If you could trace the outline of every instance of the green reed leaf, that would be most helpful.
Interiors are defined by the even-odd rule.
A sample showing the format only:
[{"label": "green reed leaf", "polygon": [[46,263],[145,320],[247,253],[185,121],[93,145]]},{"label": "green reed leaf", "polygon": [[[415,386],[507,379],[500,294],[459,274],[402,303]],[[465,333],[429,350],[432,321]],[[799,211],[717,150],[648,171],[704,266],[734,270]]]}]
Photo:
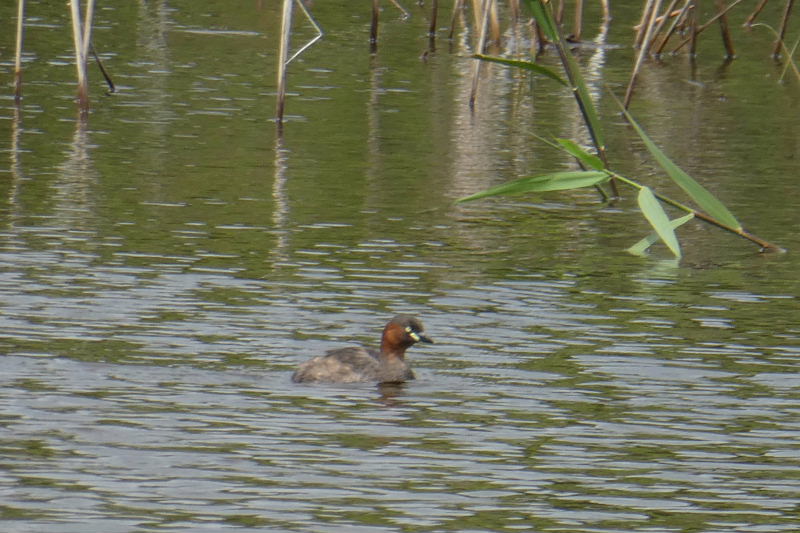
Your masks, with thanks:
[{"label": "green reed leaf", "polygon": [[533,16],[548,39],[554,42],[559,41],[559,35],[557,27],[554,20],[540,0],[527,0],[527,3],[531,11]]},{"label": "green reed leaf", "polygon": [[[655,243],[661,240],[657,232],[654,231],[627,249],[628,252],[634,255],[644,255],[647,249]],[[670,224],[673,230],[674,230],[695,217],[693,213],[690,213],[682,217],[670,221]]]},{"label": "green reed leaf", "polygon": [[671,160],[655,144],[635,121],[628,111],[623,108],[623,112],[629,122],[636,131],[653,157],[670,178],[684,190],[701,209],[721,223],[738,231],[742,229],[741,225],[732,213],[710,192],[697,182]]},{"label": "green reed leaf", "polygon": [[499,57],[483,55],[484,54],[476,54],[472,57],[485,61],[493,62],[526,70],[532,71],[550,78],[565,86],[569,85],[567,81],[558,74],[558,73],[551,69],[533,62],[521,60],[513,60]]},{"label": "green reed leaf", "polygon": [[527,3],[534,17],[545,35],[557,48],[566,75],[596,148],[598,152],[605,152],[604,132],[588,88],[577,62],[569,50],[565,41],[553,17],[551,9],[540,0],[528,0]]},{"label": "green reed leaf", "polygon": [[575,189],[597,185],[610,179],[610,175],[606,172],[596,171],[567,171],[532,177],[525,177],[505,183],[457,200],[457,203],[471,201],[486,197],[500,195],[512,195],[535,192],[544,192]]},{"label": "green reed leaf", "polygon": [[555,140],[563,149],[583,163],[587,167],[597,170],[602,170],[606,168],[602,160],[597,156],[588,152],[573,141],[568,139],[558,138]]},{"label": "green reed leaf", "polygon": [[658,235],[677,258],[681,258],[681,253],[680,246],[669,219],[658,200],[649,187],[642,187],[639,191],[637,199],[640,208],[645,217]]}]

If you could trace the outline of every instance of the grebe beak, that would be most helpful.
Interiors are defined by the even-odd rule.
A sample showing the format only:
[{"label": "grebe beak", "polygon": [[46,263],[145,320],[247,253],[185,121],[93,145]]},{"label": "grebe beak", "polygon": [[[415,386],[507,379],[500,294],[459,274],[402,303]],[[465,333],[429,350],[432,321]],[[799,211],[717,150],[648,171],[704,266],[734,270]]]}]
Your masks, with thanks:
[{"label": "grebe beak", "polygon": [[421,333],[416,332],[407,327],[407,331],[410,337],[416,342],[433,343],[433,340]]}]

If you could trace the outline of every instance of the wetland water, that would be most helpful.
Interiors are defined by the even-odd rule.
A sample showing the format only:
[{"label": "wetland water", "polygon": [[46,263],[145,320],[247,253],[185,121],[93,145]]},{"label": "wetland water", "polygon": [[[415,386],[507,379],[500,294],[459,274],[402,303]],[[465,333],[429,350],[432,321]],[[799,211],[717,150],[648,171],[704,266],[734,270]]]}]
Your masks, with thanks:
[{"label": "wetland water", "polygon": [[[549,82],[532,82],[498,67],[486,70],[474,116],[466,107],[471,64],[461,39],[420,60],[427,43],[422,12],[404,24],[387,8],[378,55],[367,55],[368,8],[319,1],[313,6],[327,38],[291,66],[289,116],[283,137],[277,139],[271,117],[277,5],[177,2],[118,2],[99,11],[95,41],[121,89],[111,97],[92,85],[92,113],[85,128],[76,124],[68,15],[31,1],[23,105],[17,113],[8,89],[0,104],[0,326],[0,530],[9,532],[88,533],[171,531],[431,532],[435,531],[712,532],[797,531],[800,521],[800,398],[797,257],[800,154],[797,83],[778,84],[780,69],[765,59],[771,39],[754,31],[735,63],[720,65],[721,44],[708,38],[694,73],[680,56],[647,68],[632,110],[669,155],[721,197],[753,232],[787,247],[790,253],[762,255],[746,243],[696,224],[680,232],[687,257],[677,264],[660,251],[643,260],[623,251],[648,231],[631,194],[614,206],[601,205],[591,190],[453,205],[457,197],[522,175],[571,168],[569,160],[538,142],[533,133],[584,139],[571,98]],[[355,342],[375,343],[387,318],[398,312],[417,314],[437,343],[410,349],[419,380],[399,387],[297,385],[288,379],[296,364],[328,348]],[[614,103],[602,98],[614,167],[670,189],[614,112]],[[621,94],[633,57],[626,46],[582,52],[581,59],[600,94],[606,85]],[[633,14],[619,11],[607,42],[626,44]],[[0,44],[0,75],[12,77],[13,32],[5,31]],[[0,6],[0,20],[13,21],[13,6]]]}]

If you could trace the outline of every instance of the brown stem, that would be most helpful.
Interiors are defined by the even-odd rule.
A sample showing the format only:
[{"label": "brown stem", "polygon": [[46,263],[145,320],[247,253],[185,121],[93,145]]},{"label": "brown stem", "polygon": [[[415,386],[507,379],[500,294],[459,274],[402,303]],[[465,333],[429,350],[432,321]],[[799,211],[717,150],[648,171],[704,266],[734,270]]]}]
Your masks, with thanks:
[{"label": "brown stem", "polygon": [[781,48],[786,32],[788,25],[788,20],[791,14],[793,6],[794,0],[788,0],[785,7],[780,29],[778,39],[775,44],[773,51],[773,56],[777,58],[780,54]]},{"label": "brown stem", "polygon": [[686,20],[689,12],[693,7],[691,0],[687,0],[680,12],[675,16],[672,24],[664,37],[654,51],[652,55],[660,56],[669,40],[675,32],[678,27]]},{"label": "brown stem", "polygon": [[[735,57],[735,50],[733,46],[732,39],[728,26],[727,16],[722,12],[719,17],[719,23],[723,41],[726,52],[726,57],[730,59]],[[724,7],[723,0],[716,0],[717,7],[720,12],[724,11]]]},{"label": "brown stem", "polygon": [[[723,223],[701,211],[695,209],[652,190],[655,197],[660,201],[683,211],[691,214],[702,221],[739,236],[760,246],[765,251],[785,252],[785,250],[781,247],[750,233],[743,228],[735,228]],[[640,189],[642,186],[615,173],[609,172],[612,177],[620,178],[619,180],[629,185]]]},{"label": "brown stem", "polygon": [[757,6],[752,13],[748,16],[743,25],[748,27],[752,25],[757,17],[766,5],[769,0],[761,0]]},{"label": "brown stem", "polygon": [[697,28],[695,32],[692,32],[692,35],[677,45],[673,51],[674,52],[678,51],[681,48],[688,43],[696,39],[696,35],[702,32],[721,17],[727,14],[728,11],[740,3],[743,0],[734,0],[732,3],[722,10],[721,10],[713,17],[708,21]]}]

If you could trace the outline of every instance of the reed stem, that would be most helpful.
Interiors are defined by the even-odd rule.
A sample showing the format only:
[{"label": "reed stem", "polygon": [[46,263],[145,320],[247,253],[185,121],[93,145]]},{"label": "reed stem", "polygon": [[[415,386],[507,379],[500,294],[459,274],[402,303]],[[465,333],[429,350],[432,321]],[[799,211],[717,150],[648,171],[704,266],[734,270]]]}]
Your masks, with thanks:
[{"label": "reed stem", "polygon": [[22,66],[21,59],[24,28],[24,18],[25,0],[18,0],[17,26],[16,41],[15,64],[15,72],[14,76],[15,80],[15,90],[14,95],[15,99],[15,103],[19,104],[22,97]]},{"label": "reed stem", "polygon": [[[663,195],[651,189],[655,197],[660,201],[685,212],[690,213],[702,221],[739,236],[760,246],[765,251],[784,252],[784,249],[757,236],[750,233],[743,228],[735,228],[725,224],[706,214],[671,198]],[[612,177],[634,188],[639,189],[644,187],[638,183],[613,172],[606,170]]]},{"label": "reed stem", "polygon": [[285,106],[286,80],[286,70],[288,61],[292,16],[292,4],[293,0],[283,0],[279,50],[278,58],[276,119],[280,128],[283,122]]},{"label": "reed stem", "polygon": [[432,46],[435,40],[437,26],[438,20],[438,0],[432,0],[431,5],[431,16],[428,34]]},{"label": "reed stem", "polygon": [[773,57],[779,57],[786,32],[788,25],[788,21],[794,4],[794,0],[787,0],[784,10],[783,16],[780,29],[778,33],[778,38],[774,46],[773,51]]},{"label": "reed stem", "polygon": [[459,15],[463,9],[463,5],[464,0],[454,0],[451,15],[450,26],[448,34],[448,39],[452,40],[453,38],[457,20]]},{"label": "reed stem", "polygon": [[723,42],[726,52],[726,56],[729,60],[735,57],[735,51],[729,29],[727,20],[727,16],[724,12],[724,0],[716,0],[717,9],[721,12],[718,20],[720,27]]},{"label": "reed stem", "polygon": [[89,104],[88,95],[88,83],[86,55],[84,53],[85,47],[83,41],[84,31],[81,19],[80,0],[70,0],[74,48],[75,48],[76,65],[78,81],[78,100],[80,112],[83,117],[88,111]]},{"label": "reed stem", "polygon": [[581,41],[582,35],[583,4],[583,0],[576,0],[574,18],[572,40],[576,42]]},{"label": "reed stem", "polygon": [[[483,0],[481,11],[481,16],[479,25],[480,33],[476,49],[478,54],[483,54],[486,46],[486,40],[489,24],[489,13],[494,0]],[[473,75],[469,103],[470,109],[474,109],[475,99],[476,101],[481,64],[483,62],[476,61],[473,66]]]},{"label": "reed stem", "polygon": [[661,0],[655,0],[649,12],[649,17],[645,20],[646,27],[642,41],[626,92],[623,104],[624,108],[627,109],[631,100],[634,88],[641,66],[648,54],[654,35],[654,28],[658,13],[661,6]]},{"label": "reed stem", "polygon": [[372,11],[370,31],[370,52],[374,54],[377,50],[378,30],[380,4],[379,0],[372,0]]},{"label": "reed stem", "polygon": [[689,10],[693,8],[693,4],[690,0],[686,0],[682,9],[673,19],[673,21],[668,31],[654,51],[653,54],[657,57],[661,55],[669,40],[675,32],[679,25],[688,19]]},{"label": "reed stem", "polygon": [[[743,0],[735,0],[729,5],[721,10],[713,17],[703,24],[697,27],[697,29],[687,38],[676,46],[673,52],[677,52],[681,48],[688,43],[696,40],[696,36],[707,28],[721,17],[725,16],[732,8],[739,4]],[[696,0],[692,0],[695,6],[694,10],[696,19]]]},{"label": "reed stem", "polygon": [[115,85],[108,72],[103,64],[94,47],[92,41],[89,44],[89,51],[92,55],[96,62],[109,88],[109,93],[114,93],[116,90]]},{"label": "reed stem", "polygon": [[758,4],[754,10],[747,18],[743,24],[744,26],[749,27],[755,22],[755,20],[766,5],[769,0],[760,0],[759,4]]},{"label": "reed stem", "polygon": [[[657,19],[657,25],[653,32],[651,36],[651,41],[647,44],[648,50],[653,50],[654,46],[653,46],[656,39],[661,33],[663,29],[666,25],[668,21],[671,17],[674,9],[677,4],[678,0],[672,0],[662,16]],[[657,52],[653,52],[653,55],[657,55]]]}]

